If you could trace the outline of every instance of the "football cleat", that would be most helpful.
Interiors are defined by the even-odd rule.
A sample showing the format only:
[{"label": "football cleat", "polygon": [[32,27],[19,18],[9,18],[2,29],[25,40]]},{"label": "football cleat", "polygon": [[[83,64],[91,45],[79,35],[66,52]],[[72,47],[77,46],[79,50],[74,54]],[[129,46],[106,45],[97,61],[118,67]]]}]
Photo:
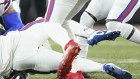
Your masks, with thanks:
[{"label": "football cleat", "polygon": [[115,40],[118,36],[119,38],[120,32],[121,31],[109,31],[105,30],[101,31],[102,30],[98,30],[96,31],[90,35],[87,39],[87,43],[92,46],[97,44],[99,42],[105,40]]},{"label": "football cleat", "polygon": [[79,45],[72,40],[70,40],[67,45],[66,45],[64,49],[65,51],[63,58],[58,67],[57,74],[58,78],[60,79],[64,79],[64,78],[70,71],[72,67],[72,63],[75,58],[79,53],[81,49],[80,49]]},{"label": "football cleat", "polygon": [[127,71],[122,69],[119,67],[118,67],[115,65],[111,63],[107,64],[104,64],[103,68],[106,73],[116,78],[117,79],[132,79],[132,75]]}]

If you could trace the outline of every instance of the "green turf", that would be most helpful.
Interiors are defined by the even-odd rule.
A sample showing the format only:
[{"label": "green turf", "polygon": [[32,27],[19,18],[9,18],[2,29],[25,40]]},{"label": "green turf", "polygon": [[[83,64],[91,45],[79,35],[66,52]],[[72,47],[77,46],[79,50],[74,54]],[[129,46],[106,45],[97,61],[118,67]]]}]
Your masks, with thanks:
[{"label": "green turf", "polygon": [[[102,63],[113,63],[131,72],[133,76],[133,79],[140,79],[140,45],[138,44],[136,44],[132,42],[130,42],[122,38],[118,38],[114,41],[104,41],[97,44],[99,45],[94,46],[89,48],[88,58],[95,61]],[[90,73],[91,77],[90,79],[114,79],[114,78],[104,73]],[[30,79],[53,79],[57,76],[55,74],[52,74],[48,75],[32,75]],[[56,50],[61,51],[61,48],[56,45],[56,44],[52,42],[52,47]]]}]

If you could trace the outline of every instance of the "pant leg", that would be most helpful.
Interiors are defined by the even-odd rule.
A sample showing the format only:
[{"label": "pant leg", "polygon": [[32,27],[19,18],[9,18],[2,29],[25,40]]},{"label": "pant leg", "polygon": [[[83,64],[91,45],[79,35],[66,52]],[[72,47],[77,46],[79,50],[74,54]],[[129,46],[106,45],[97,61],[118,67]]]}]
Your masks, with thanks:
[{"label": "pant leg", "polygon": [[71,27],[70,23],[68,22],[81,10],[88,0],[79,0],[73,8],[69,13],[65,20],[64,21],[62,26],[66,29],[68,33],[70,38],[73,39],[75,39],[75,36],[70,27]]},{"label": "pant leg", "polygon": [[50,0],[50,1],[45,17],[46,21],[56,22],[62,24],[63,24],[64,21],[68,15],[74,7],[78,1],[79,0]]},{"label": "pant leg", "polygon": [[[16,60],[13,62],[13,69],[16,70],[20,71],[28,69],[32,69],[36,71],[43,72],[48,72],[52,71],[57,70],[57,68],[63,56],[63,54],[52,50],[46,49],[46,47],[41,46],[38,50],[34,52],[29,52],[32,53],[32,56],[28,57],[28,58],[24,55],[22,55],[24,59],[19,59],[15,57],[14,59]],[[80,68],[83,72],[102,72],[103,70],[103,64],[95,62],[91,60],[83,58],[78,58],[78,64]],[[88,68],[87,66],[88,63]],[[28,55],[27,53],[26,55]]]},{"label": "pant leg", "polygon": [[[15,61],[13,63],[13,69],[17,70],[19,71],[28,69],[32,69],[36,71],[45,72],[49,72],[55,70],[57,70],[57,67],[59,63],[61,60],[63,54],[61,53],[56,52],[52,50],[50,50],[45,47],[41,46],[39,49],[33,52],[33,51],[29,53],[31,53],[33,54],[29,56],[31,57],[27,57],[25,56],[29,54],[27,53],[21,56],[23,56],[23,57],[20,56],[20,58],[19,55],[18,54],[14,54],[17,55],[14,59]],[[23,59],[18,59],[21,58]]]},{"label": "pant leg", "polygon": [[122,21],[120,22],[124,21],[122,22],[127,22],[132,18],[134,14],[138,9],[140,4],[139,0],[122,0],[124,1],[119,0],[115,0],[115,1],[112,8],[111,9],[108,15],[107,19],[114,19],[118,21]]}]

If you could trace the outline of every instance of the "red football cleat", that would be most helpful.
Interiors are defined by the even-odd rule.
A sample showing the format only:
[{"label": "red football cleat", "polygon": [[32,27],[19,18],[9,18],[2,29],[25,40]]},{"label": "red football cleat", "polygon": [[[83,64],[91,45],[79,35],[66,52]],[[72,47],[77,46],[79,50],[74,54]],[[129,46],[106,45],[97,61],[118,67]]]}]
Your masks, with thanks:
[{"label": "red football cleat", "polygon": [[64,79],[65,76],[66,78],[66,76],[70,71],[72,67],[72,63],[75,58],[79,53],[80,52],[80,48],[78,44],[73,41],[75,40],[70,40],[68,43],[68,45],[67,43],[64,49],[65,51],[63,59],[60,63],[58,67],[57,74],[58,78],[60,79]]},{"label": "red football cleat", "polygon": [[84,79],[84,76],[83,76],[81,71],[78,71],[75,73],[70,72],[64,79]]}]

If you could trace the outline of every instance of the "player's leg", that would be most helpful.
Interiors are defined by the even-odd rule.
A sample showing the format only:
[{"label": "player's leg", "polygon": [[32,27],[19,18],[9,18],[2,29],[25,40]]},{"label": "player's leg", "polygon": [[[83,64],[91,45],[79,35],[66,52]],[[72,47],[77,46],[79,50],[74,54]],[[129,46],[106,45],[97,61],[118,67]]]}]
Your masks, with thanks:
[{"label": "player's leg", "polygon": [[71,27],[70,23],[68,22],[81,10],[88,0],[79,0],[70,12],[66,18],[62,26],[66,29],[70,37],[70,38],[75,39],[75,36],[72,31],[70,27]]},{"label": "player's leg", "polygon": [[[83,58],[79,58],[79,63],[78,63],[83,72],[95,72],[93,71],[98,72],[104,72],[116,78],[117,79],[132,79],[132,75],[127,71],[126,70],[119,67],[111,63],[108,63],[104,64],[100,63],[87,59]],[[84,68],[88,65],[86,64],[90,65],[86,68]]]},{"label": "player's leg", "polygon": [[[25,52],[18,52],[20,51],[15,52],[15,54],[13,64],[13,69],[17,71],[24,71],[30,69],[41,72],[48,72],[56,70],[54,71],[56,71],[59,64],[59,63],[62,59],[63,54],[61,53],[56,52],[48,49],[45,47],[41,46],[41,47],[35,50],[36,51],[31,51],[27,53],[23,54]],[[21,54],[23,55],[18,55]],[[27,56],[28,54],[28,58]]]},{"label": "player's leg", "polygon": [[[62,0],[60,1],[56,1],[55,5],[54,6],[54,10],[52,10],[52,15],[49,17],[47,14],[48,18],[46,18],[47,21],[52,22],[56,22],[62,24],[67,20],[67,16],[68,18],[70,14],[69,14],[75,6],[76,4],[77,6],[77,1],[79,0],[71,0],[73,1],[66,0]],[[69,53],[65,56],[64,55],[64,60],[61,62],[58,69],[58,76],[60,77],[65,75],[65,73],[68,73],[71,67],[72,61],[73,61],[75,57],[72,56],[75,56],[79,53],[80,49],[78,45],[79,44],[76,44],[72,39],[68,44],[64,44],[66,45],[64,49],[65,50],[67,50],[65,51]],[[73,35],[71,30],[68,28],[67,27],[69,26],[67,26],[64,28],[68,31],[65,32],[68,32],[70,36],[73,36],[70,38],[74,39],[74,35]],[[66,33],[63,31],[61,31],[61,33]],[[62,62],[70,62],[68,63],[62,63]],[[62,34],[60,38],[64,36]],[[70,17],[70,18],[71,19],[73,16]],[[48,12],[46,13],[49,13],[49,9]],[[66,65],[66,66],[65,65],[63,64],[67,64]],[[68,68],[64,68],[66,67],[67,66],[67,67]],[[49,20],[47,19],[50,18]],[[70,57],[65,57],[68,56]],[[70,55],[71,53],[71,57]],[[65,13],[62,13],[63,12]],[[63,42],[63,39],[62,40]]]},{"label": "player's leg", "polygon": [[[22,54],[25,52],[15,52],[15,55],[13,63],[13,69],[19,71],[23,71],[27,69],[31,69],[39,72],[45,73],[45,72],[47,73],[52,71],[56,71],[58,66],[59,66],[59,63],[62,59],[63,54],[52,50],[46,49],[46,47],[41,46],[41,47],[34,51],[31,51],[25,54]],[[121,69],[118,67],[111,64],[104,64],[98,63],[88,59],[82,58],[78,58],[79,63],[78,61],[78,63],[80,68],[83,72],[105,72],[111,75],[110,73],[113,73],[113,77],[115,73],[116,74],[120,74],[119,77],[123,77],[122,72],[124,73],[128,72]],[[77,70],[76,72],[74,72],[75,68],[74,70],[75,67],[72,67],[72,69],[70,73],[75,73],[81,77],[82,76],[81,74],[77,74]],[[75,75],[67,75],[67,77],[73,76],[72,77]],[[110,70],[108,69],[112,69],[112,67],[116,69],[112,70]],[[19,53],[23,55],[21,55],[17,54]],[[31,55],[29,56],[27,58],[27,55]],[[88,65],[90,67],[87,67],[87,63]],[[130,79],[129,77],[128,79]]]},{"label": "player's leg", "polygon": [[[28,43],[30,45],[28,46],[33,45],[40,45],[44,43],[48,36],[57,43],[63,47],[61,48],[65,48],[63,49],[65,52],[65,54],[63,58],[63,62],[67,64],[67,66],[63,65],[63,63],[60,63],[58,70],[62,70],[60,69],[65,70],[63,71],[61,72],[64,72],[63,74],[64,75],[68,73],[70,71],[72,62],[74,59],[79,53],[80,49],[77,43],[70,39],[67,34],[64,28],[61,27],[60,24],[55,23],[51,22],[36,23],[35,25],[29,28],[28,28],[28,25],[33,25],[34,23],[35,22],[31,23],[30,23],[25,26],[22,30],[23,30],[24,30],[23,32],[20,33],[24,34],[25,39],[23,40],[28,40],[26,39],[26,34],[23,33],[25,30],[26,33],[27,31],[31,33],[27,35],[28,39],[30,35],[31,34],[31,35],[30,39],[31,38],[34,38],[35,41]],[[34,21],[36,22],[40,22],[40,20],[36,20],[38,21]],[[32,34],[34,33],[39,33],[36,35]],[[26,30],[23,29],[26,29],[27,27],[28,29]],[[65,73],[64,71],[66,71]],[[31,43],[33,44],[30,44]],[[68,68],[65,68],[66,67]]]},{"label": "player's leg", "polygon": [[87,7],[83,13],[80,18],[80,24],[81,24],[87,27],[92,28],[93,28],[93,27],[95,23],[96,22],[106,18],[113,4],[114,0],[107,0],[109,1],[103,0],[91,0]]},{"label": "player's leg", "polygon": [[[81,50],[79,56],[83,58],[86,58],[87,53],[85,52],[88,52],[88,48],[87,39],[89,36],[90,35],[95,31],[93,29],[89,29],[86,27],[80,24],[79,23],[72,20],[70,21],[69,22],[70,27],[76,36],[76,40],[77,42],[80,46]],[[78,30],[77,31],[77,29],[78,29]]]},{"label": "player's leg", "polygon": [[[42,44],[49,38],[47,37],[52,35],[51,39],[52,38],[53,40],[53,36],[52,34],[56,35],[54,34],[56,33],[52,32],[55,31],[52,29],[56,29],[59,30],[59,27],[62,28],[59,26],[57,26],[54,24],[53,26],[53,23],[51,27],[51,25],[46,23],[47,22],[41,22],[45,20],[37,20],[33,22],[28,24],[23,28],[22,28],[20,32],[21,36],[21,38],[17,49],[15,53],[14,60],[15,64],[14,62],[15,66],[14,69],[17,70],[32,69],[34,69],[36,65],[36,61],[38,60],[38,55],[36,55],[38,52],[38,50]],[[58,38],[60,36],[58,32],[57,34],[56,34]],[[63,45],[65,41],[60,43],[63,43],[61,44],[63,48]],[[58,40],[56,38],[57,42],[61,41],[58,39]],[[52,57],[54,56],[50,56],[48,57]],[[48,53],[46,52],[45,52],[46,54]],[[59,63],[58,60],[57,63]],[[61,28],[60,30],[61,33]],[[46,66],[45,64],[44,66]],[[20,62],[21,61],[23,62]],[[55,68],[56,70],[56,67]]]},{"label": "player's leg", "polygon": [[[35,50],[46,41],[46,38],[47,40],[49,35],[52,39],[54,39],[54,41],[58,43],[59,44],[64,48],[68,41],[66,41],[70,39],[63,38],[61,38],[65,40],[63,41],[62,42],[60,37],[60,39],[55,39],[56,38],[55,37],[59,38],[59,36],[63,35],[64,37],[69,35],[62,34],[64,33],[60,34],[61,30],[65,30],[63,29],[61,29],[61,27],[54,24],[53,26],[53,23],[51,27],[51,24],[48,24],[44,22],[42,23],[38,23],[42,21],[41,20],[37,20],[37,21],[27,24],[24,28],[20,29],[23,31],[20,31],[21,37],[20,45],[19,44],[19,49],[17,49],[17,51],[21,51],[20,48],[21,46],[22,48],[22,44],[24,44],[25,47],[23,48],[27,49],[24,54],[28,53],[29,53],[29,54],[28,56],[27,54],[27,57],[30,56],[30,54],[28,51],[29,50],[33,51]],[[58,29],[56,31],[52,30],[54,29]],[[22,57],[22,54],[19,54],[19,56],[21,55]],[[57,32],[59,33],[56,33]]]},{"label": "player's leg", "polygon": [[[81,16],[80,20],[80,24],[85,25],[83,26],[89,27],[84,29],[88,31],[91,27],[93,30],[94,23],[107,17],[107,15],[109,12],[113,4],[114,0],[107,0],[109,1],[103,0],[91,0],[91,1],[88,6],[84,12]],[[87,53],[86,51],[88,50],[87,47],[88,49],[88,45],[85,38],[84,38],[77,36],[77,38],[78,42],[81,47],[82,50],[81,51],[80,56],[82,57],[86,57]],[[82,52],[83,51],[85,52]]]},{"label": "player's leg", "polygon": [[[30,51],[30,54],[29,52],[24,54],[21,53],[25,53],[23,52],[19,52],[18,50],[15,54],[14,60],[13,63],[13,69],[17,71],[24,71],[30,69],[31,69],[38,72],[43,73],[48,73],[52,71],[56,71],[59,66],[59,62],[62,60],[63,54],[61,53],[55,52],[57,51],[50,50],[43,46],[39,47],[41,48],[36,49],[36,51]],[[22,54],[22,55],[17,54],[19,53]],[[27,55],[31,55],[29,56],[27,58]]]},{"label": "player's leg", "polygon": [[[59,24],[55,23],[48,22],[44,22],[44,19],[41,19],[37,20],[27,24],[26,26],[21,29],[21,33],[22,33],[26,36],[26,33],[30,32],[29,33],[29,35],[27,35],[28,36],[31,38],[31,36],[35,36],[33,37],[36,38],[37,41],[43,41],[40,39],[41,37],[43,40],[48,38],[49,37],[57,43],[64,48],[67,43],[67,41],[68,43],[70,39],[67,34],[65,30],[65,29],[62,28]],[[62,38],[60,37],[63,36]],[[43,42],[39,42],[41,43]],[[63,33],[64,32],[66,33]]]},{"label": "player's leg", "polygon": [[107,22],[106,25],[108,29],[113,30],[117,30],[121,32],[121,33],[120,35],[124,38],[128,40],[132,41],[136,43],[140,43],[140,38],[139,40],[140,36],[140,31],[132,25],[131,25],[127,23],[124,23],[130,20],[139,7],[140,3],[139,0],[128,0],[118,1],[116,0],[107,18]]},{"label": "player's leg", "polygon": [[[50,5],[46,15],[46,21],[53,22],[60,24],[59,26],[62,27],[60,25],[63,24],[63,23],[66,19],[66,18],[69,14],[71,11],[75,6],[78,1],[79,0],[58,0],[60,1],[56,0],[51,0],[50,3]],[[71,68],[72,61],[73,61],[75,57],[72,56],[76,56],[79,53],[80,49],[78,45],[79,44],[76,44],[73,40],[74,40],[74,36],[73,39],[72,41],[69,37],[68,39],[68,32],[72,32],[70,31],[66,31],[68,30],[62,31],[64,30],[59,30],[56,28],[55,28],[60,35],[59,34],[59,39],[60,37],[61,41],[65,42],[67,39],[67,42],[63,45],[67,45],[62,47],[64,48],[64,50],[69,53],[66,54],[66,56],[64,56],[64,60],[63,61],[64,63],[61,62],[59,67],[58,70],[58,76],[62,77],[60,76],[64,75],[63,76],[67,74],[65,73],[68,73]],[[66,67],[64,64],[66,64],[67,61],[67,67],[68,68],[64,68]],[[53,10],[49,8],[52,8],[52,6],[51,6],[52,4],[54,9]],[[54,37],[57,39],[58,39],[58,36]],[[65,33],[65,37],[64,35]],[[75,35],[71,35],[73,36]],[[71,57],[70,55],[71,53]],[[66,57],[67,56],[69,57]],[[62,73],[64,74],[61,74]]]},{"label": "player's leg", "polygon": [[[132,75],[127,71],[111,63],[108,63],[104,64],[98,63],[88,59],[83,58],[79,58],[78,60],[79,62],[78,63],[80,68],[82,72],[88,72],[88,73],[91,72],[102,72],[106,73],[111,76],[112,76],[117,79],[132,79]],[[83,79],[82,73],[81,74],[80,70],[76,72],[73,72],[73,67],[71,71],[66,77],[66,79],[72,78],[76,79],[74,78],[75,76],[79,79]],[[87,66],[88,63],[88,68]]]},{"label": "player's leg", "polygon": [[[54,0],[50,0],[49,3],[48,9],[45,16],[46,21],[53,22],[57,22],[55,23],[61,24],[57,26],[60,26],[62,24],[63,24],[63,23],[68,15],[74,7],[78,1],[79,0],[58,0],[60,1]],[[66,31],[67,32],[60,31],[63,33],[67,33],[68,31],[68,33],[71,37],[69,38],[74,39],[74,35],[70,32],[72,31],[67,30],[68,29],[70,28],[67,28]],[[60,38],[64,36],[62,35],[61,35]],[[62,40],[63,42],[63,39]]]},{"label": "player's leg", "polygon": [[[60,38],[60,42],[61,41],[63,41],[59,44],[62,45],[62,43],[64,47],[65,45],[64,49],[65,53],[64,54],[63,59],[60,63],[58,69],[57,74],[59,78],[62,78],[66,76],[66,74],[68,74],[71,69],[73,60],[74,60],[77,55],[79,54],[80,48],[77,43],[76,43],[72,40],[71,40],[66,44],[63,43],[66,42],[61,40],[62,38]],[[66,40],[64,37],[65,37],[60,28],[60,31],[59,28],[61,26],[57,26],[57,29],[56,26],[51,26],[51,28],[54,27],[55,27],[55,28],[59,34],[55,34],[57,35],[53,38],[57,37],[61,36],[59,35],[63,36],[63,37],[64,39],[62,40]],[[55,35],[51,35],[53,34],[49,32],[50,33],[46,33],[51,37],[52,37]],[[59,39],[56,39],[57,42]],[[59,31],[61,32],[58,32]]]},{"label": "player's leg", "polygon": [[78,1],[79,0],[58,0],[60,1],[56,0],[50,0],[49,4],[45,17],[46,21],[56,22],[62,24],[63,24],[64,21],[68,15],[74,7]]},{"label": "player's leg", "polygon": [[[83,58],[84,57],[85,59],[88,51],[88,46],[87,41],[89,40],[87,40],[90,36],[91,38],[89,39],[93,39],[90,41],[93,41],[94,45],[96,40],[96,44],[98,40],[98,42],[105,40],[109,40],[111,38],[115,39],[116,38],[119,36],[119,33],[115,31],[100,30],[98,30],[96,31],[90,28],[86,27],[82,25],[77,22],[71,20],[71,21],[68,22],[71,24],[69,24],[72,30],[77,37],[76,42],[77,40],[77,42],[80,46],[81,47],[80,56],[81,57]],[[101,35],[96,33],[100,32],[99,33],[105,32],[107,32]],[[96,36],[98,36],[97,40],[96,38],[95,40]],[[108,36],[106,39],[105,36]],[[115,36],[117,37],[114,37]]]},{"label": "player's leg", "polygon": [[[75,37],[71,35],[74,35],[70,27],[71,27],[71,24],[69,22],[72,18],[73,17],[79,12],[86,3],[88,0],[79,0],[77,3],[68,15],[65,20],[63,24],[63,26],[68,32],[69,36],[72,36],[70,37],[75,39]],[[79,65],[76,63],[78,63],[77,59],[74,59],[73,65],[72,66],[74,67],[72,71],[70,72],[74,72],[74,73],[78,71],[79,69]],[[75,29],[76,29],[76,28],[75,27]],[[62,74],[63,74],[63,73],[62,72]],[[82,79],[82,78],[81,77],[81,79]]]},{"label": "player's leg", "polygon": [[71,15],[70,14],[73,9],[75,6],[76,4],[77,6],[78,0],[58,0],[60,1],[54,0],[50,0],[49,3],[48,9],[45,16],[46,21],[54,22],[59,23],[64,25],[62,26],[66,26],[64,27],[68,33],[68,34],[72,40],[73,38],[74,40],[74,35],[67,25],[66,19],[67,20],[66,18],[70,16],[70,19],[75,15],[76,15],[77,10],[76,12],[73,12],[74,15]]},{"label": "player's leg", "polygon": [[[62,61],[65,63],[63,63],[61,62],[59,66],[58,70],[62,70],[61,69],[65,71],[61,71],[64,72],[63,75],[64,76],[70,71],[72,62],[74,59],[79,53],[80,49],[77,43],[70,39],[67,34],[64,28],[62,28],[59,24],[51,22],[44,22],[42,23],[38,23],[34,24],[37,26],[33,26],[31,27],[24,31],[28,31],[28,29],[30,29],[31,34],[32,32],[32,38],[34,34],[33,33],[37,32],[35,33],[39,33],[33,38],[37,38],[35,40],[37,41],[33,42],[36,44],[37,42],[37,46],[39,43],[41,46],[41,42],[43,44],[45,39],[47,39],[47,35],[48,36],[57,43],[61,45],[64,48],[65,54]],[[61,73],[62,72],[60,71],[57,73]],[[66,66],[63,64],[66,63]],[[31,25],[33,24],[28,24]],[[26,26],[25,28],[27,28]],[[68,68],[65,68],[66,67]]]},{"label": "player's leg", "polygon": [[[87,29],[87,27],[82,26],[81,24],[78,23],[73,21],[67,21],[67,23],[72,28],[72,31],[74,31],[76,35],[80,35],[81,37],[79,37],[80,38],[82,39],[80,41],[78,40],[77,42],[78,42],[79,45],[79,44],[81,49],[83,49],[80,51],[80,55],[78,56],[86,58],[86,55],[87,53],[84,52],[88,52],[88,45],[87,42],[86,42],[87,38],[92,34],[93,34],[94,30],[91,29]],[[78,68],[78,64],[77,65],[75,64],[75,66],[76,68],[75,68],[75,71],[79,70],[79,68]],[[76,63],[76,62],[73,62],[73,63]],[[105,35],[107,35],[106,33]],[[83,38],[84,36],[85,38]],[[65,25],[66,25],[66,22]],[[77,30],[77,29],[79,29]],[[65,27],[65,26],[64,26]],[[67,27],[68,27],[68,26]],[[85,30],[86,29],[86,30]],[[113,32],[112,32],[113,33]],[[102,37],[102,36],[101,36]],[[110,37],[110,36],[109,36]],[[78,38],[78,37],[77,37]],[[99,40],[99,39],[98,39]]]},{"label": "player's leg", "polygon": [[[43,73],[49,73],[49,72],[51,73],[52,71],[56,71],[59,65],[59,63],[62,59],[63,54],[58,52],[56,52],[52,50],[46,49],[47,48],[42,46],[37,50],[38,51],[33,53],[36,53],[31,56],[32,57],[27,57],[25,56],[21,57],[21,58],[26,57],[23,59],[19,59],[20,57],[15,53],[15,55],[17,55],[14,59],[17,60],[12,64],[14,64],[13,69],[17,71],[24,71],[30,69],[34,70],[35,72],[32,73],[40,73],[38,74]],[[80,73],[76,76],[79,76],[79,74],[81,78],[82,74],[81,76]],[[20,53],[22,54],[21,51]],[[17,58],[18,56],[19,58]]]},{"label": "player's leg", "polygon": [[[79,0],[58,0],[60,1],[54,0],[50,0],[49,3],[47,11],[45,15],[45,17],[46,21],[60,23],[61,26],[64,22],[66,18],[74,7],[78,1]],[[72,32],[67,30],[66,30],[69,34],[71,36],[69,32]],[[72,36],[73,38],[73,35]]]},{"label": "player's leg", "polygon": [[[14,63],[15,62],[16,62],[24,60],[27,58],[28,58],[32,57],[36,55],[36,51],[42,44],[43,42],[44,44],[44,40],[45,42],[47,38],[48,40],[48,37],[46,33],[44,33],[44,31],[46,27],[45,25],[42,25],[38,23],[35,24],[30,26],[28,26],[28,25],[21,29],[20,34],[20,41],[18,47],[15,52],[13,61],[14,61],[13,64],[16,66],[16,64],[16,63]],[[32,59],[26,62],[27,61],[17,63],[18,67],[15,68],[17,69],[15,70],[24,69],[24,66],[28,68],[26,69],[30,68],[29,69],[34,67],[35,66],[34,63],[35,63],[36,59],[34,58],[32,58]],[[31,60],[35,60],[35,61],[31,61]],[[25,65],[20,64],[22,63]],[[24,64],[25,63],[27,64]]]}]

